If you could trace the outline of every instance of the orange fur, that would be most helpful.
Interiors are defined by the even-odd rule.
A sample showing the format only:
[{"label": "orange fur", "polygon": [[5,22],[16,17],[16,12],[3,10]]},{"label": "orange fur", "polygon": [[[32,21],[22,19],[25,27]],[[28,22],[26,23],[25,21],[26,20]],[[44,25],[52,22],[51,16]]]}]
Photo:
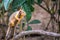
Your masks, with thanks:
[{"label": "orange fur", "polygon": [[[20,8],[20,10],[15,12],[10,16],[9,21],[9,26],[13,27],[14,25],[15,27],[15,21],[18,20],[17,23],[18,24],[24,17],[25,15],[26,17],[26,13],[22,10]],[[21,10],[21,14],[19,19],[18,17],[19,13]]]}]

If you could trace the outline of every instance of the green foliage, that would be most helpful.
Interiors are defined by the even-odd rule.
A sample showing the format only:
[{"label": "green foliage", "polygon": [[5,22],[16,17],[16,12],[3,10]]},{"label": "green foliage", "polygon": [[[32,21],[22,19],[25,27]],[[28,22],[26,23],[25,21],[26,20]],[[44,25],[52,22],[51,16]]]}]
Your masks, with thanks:
[{"label": "green foliage", "polygon": [[12,11],[16,11],[17,9],[18,8],[22,6],[26,1],[27,0],[14,0],[12,3]]},{"label": "green foliage", "polygon": [[27,22],[31,19],[32,13],[30,13],[34,11],[34,9],[32,5],[34,2],[31,2],[34,0],[27,0],[22,6],[22,7],[26,13],[27,14],[26,17]]},{"label": "green foliage", "polygon": [[43,0],[37,0],[37,3],[40,4],[41,4]]},{"label": "green foliage", "polygon": [[0,10],[3,6],[3,0],[0,4]]},{"label": "green foliage", "polygon": [[[4,7],[6,11],[10,11],[9,10],[14,12],[15,11],[19,10],[17,9],[21,7],[26,13],[26,20],[29,25],[29,19],[30,20],[32,16],[32,12],[34,11],[34,7],[33,6],[35,2],[35,0],[3,0],[1,4],[0,2],[0,8],[3,6]],[[38,20],[34,20],[30,22],[30,24],[36,24],[41,22]],[[37,0],[38,5],[39,4],[42,3],[42,0]],[[28,26],[27,30],[32,30],[32,29],[28,24]],[[25,25],[26,24],[22,24],[24,28]],[[9,13],[9,15],[10,15],[10,14]]]},{"label": "green foliage", "polygon": [[25,31],[32,30],[31,26],[28,26],[27,30]]},{"label": "green foliage", "polygon": [[31,18],[31,14],[32,16],[31,11],[31,10],[27,4],[23,4],[22,7],[26,13],[26,19],[28,22]]},{"label": "green foliage", "polygon": [[5,10],[9,10],[8,9],[13,0],[3,0],[4,4]]},{"label": "green foliage", "polygon": [[27,4],[34,4],[34,0],[27,0]]},{"label": "green foliage", "polygon": [[31,14],[32,16],[31,12],[27,12],[26,18],[27,22],[31,19]]},{"label": "green foliage", "polygon": [[38,20],[34,20],[29,23],[30,24],[35,24],[42,23]]},{"label": "green foliage", "polygon": [[32,0],[16,0],[18,1],[14,0],[12,4],[12,10],[14,10],[14,11],[18,9],[16,8],[18,8],[24,5],[24,4],[28,5],[28,6],[31,10],[32,12],[34,8],[33,8],[31,4],[33,4],[34,1]]}]

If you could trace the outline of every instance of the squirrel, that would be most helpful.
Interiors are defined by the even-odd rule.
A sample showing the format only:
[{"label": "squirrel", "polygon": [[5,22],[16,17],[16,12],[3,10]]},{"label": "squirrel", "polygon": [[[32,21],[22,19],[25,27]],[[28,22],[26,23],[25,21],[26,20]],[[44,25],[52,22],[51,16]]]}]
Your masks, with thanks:
[{"label": "squirrel", "polygon": [[[15,12],[9,17],[9,21],[8,26],[9,26],[6,34],[6,37],[9,39],[11,35],[10,34],[10,30],[13,32],[14,32],[14,28],[18,23],[19,25],[19,23],[26,15],[26,13],[21,9]],[[14,33],[12,33],[12,37],[13,35]],[[11,30],[11,28],[12,28],[12,29]]]},{"label": "squirrel", "polygon": [[7,24],[11,27],[13,27],[21,21],[24,17],[25,15],[26,17],[26,13],[21,9],[20,10],[15,12],[10,16],[9,20],[9,24]]}]

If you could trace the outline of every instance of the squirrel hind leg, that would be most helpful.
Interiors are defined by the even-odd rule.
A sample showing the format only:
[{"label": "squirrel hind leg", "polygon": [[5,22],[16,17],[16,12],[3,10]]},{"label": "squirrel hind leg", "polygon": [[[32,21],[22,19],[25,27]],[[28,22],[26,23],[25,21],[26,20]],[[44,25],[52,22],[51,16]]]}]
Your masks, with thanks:
[{"label": "squirrel hind leg", "polygon": [[6,37],[6,39],[9,39],[13,37],[14,31],[14,27],[12,25],[12,28],[10,23],[9,26],[7,30]]}]

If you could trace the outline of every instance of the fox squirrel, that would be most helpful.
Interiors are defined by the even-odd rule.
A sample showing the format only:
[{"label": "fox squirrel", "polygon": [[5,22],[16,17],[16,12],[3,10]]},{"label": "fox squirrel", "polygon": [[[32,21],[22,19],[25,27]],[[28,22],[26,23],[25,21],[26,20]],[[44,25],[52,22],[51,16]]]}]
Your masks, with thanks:
[{"label": "fox squirrel", "polygon": [[[16,25],[19,24],[20,21],[24,18],[24,16],[26,16],[26,13],[21,9],[19,11],[14,12],[10,17],[9,19],[9,24],[8,24],[9,27],[8,26],[7,33],[6,33],[6,37],[10,38],[10,37],[8,37],[9,34],[11,34],[10,36],[14,34],[12,32],[14,32],[14,28]],[[10,31],[12,31],[10,32]],[[12,34],[11,33],[12,33]]]},{"label": "fox squirrel", "polygon": [[20,10],[15,12],[10,16],[9,20],[9,24],[7,24],[11,27],[12,27],[19,23],[24,17],[25,15],[26,17],[26,13],[21,9]]}]

